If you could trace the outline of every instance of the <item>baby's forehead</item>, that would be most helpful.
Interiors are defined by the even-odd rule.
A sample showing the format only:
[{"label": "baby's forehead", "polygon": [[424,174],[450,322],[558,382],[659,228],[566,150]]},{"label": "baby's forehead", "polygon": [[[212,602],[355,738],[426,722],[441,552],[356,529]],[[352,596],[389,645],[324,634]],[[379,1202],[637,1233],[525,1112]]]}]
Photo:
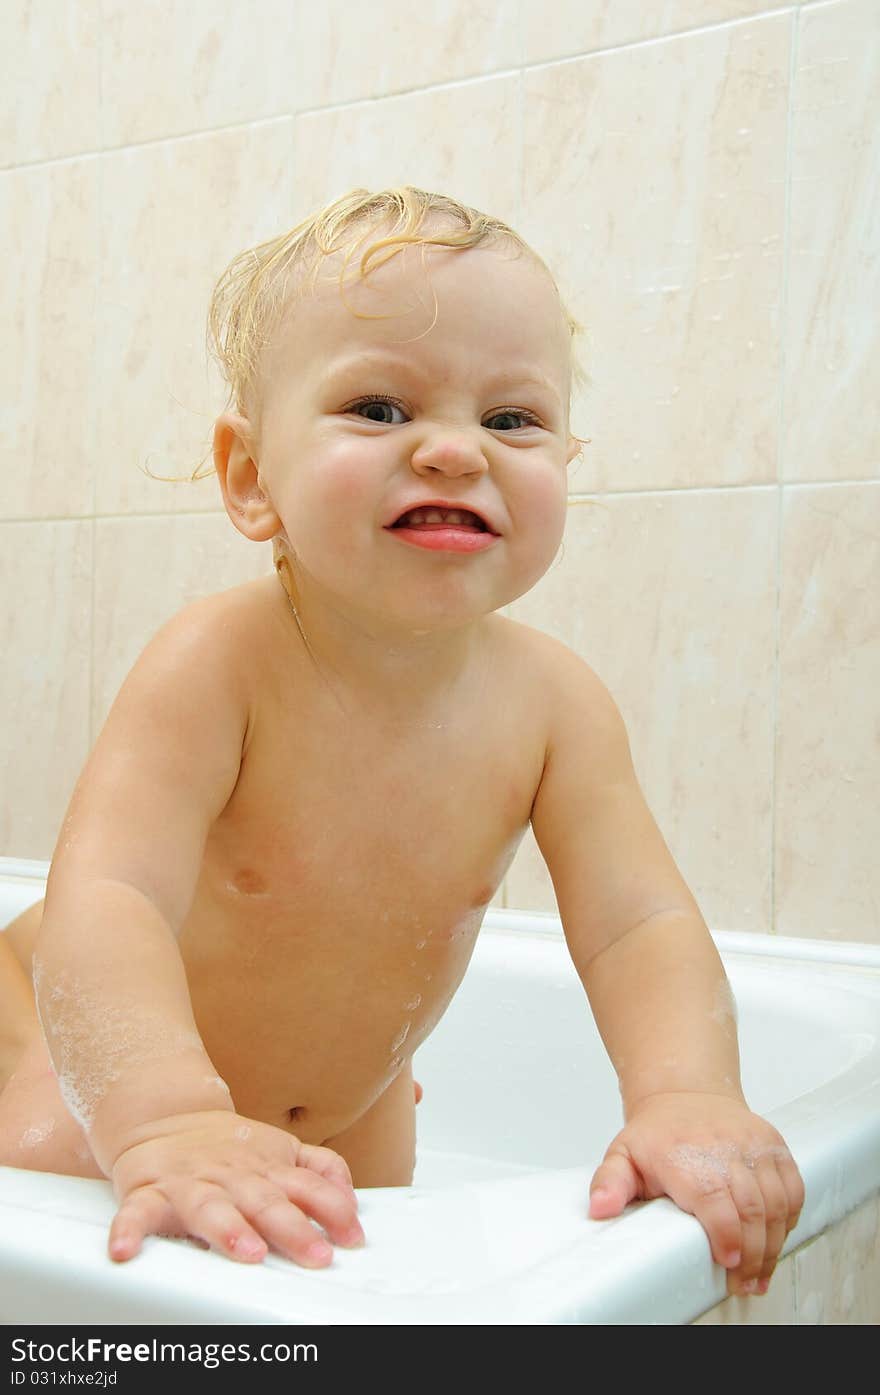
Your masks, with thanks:
[{"label": "baby's forehead", "polygon": [[361,268],[363,253],[376,239],[342,249],[296,268],[288,285],[277,337],[279,350],[306,350],[313,365],[317,356],[330,351],[339,341],[397,345],[429,335],[437,322],[447,327],[454,321],[465,331],[477,335],[488,327],[521,348],[525,339],[546,350],[548,345],[566,361],[570,337],[558,291],[549,273],[539,260],[505,238],[470,248],[409,244],[395,248],[391,257],[387,248]]},{"label": "baby's forehead", "polygon": [[393,295],[403,288],[422,291],[433,283],[446,290],[485,274],[488,265],[496,278],[521,279],[525,277],[542,279],[548,290],[555,290],[552,278],[537,258],[525,248],[500,235],[471,247],[446,246],[429,242],[382,245],[381,235],[351,242],[326,254],[315,254],[297,269],[291,289],[297,297],[308,295],[324,300],[332,299],[334,292],[344,293],[345,298]]}]

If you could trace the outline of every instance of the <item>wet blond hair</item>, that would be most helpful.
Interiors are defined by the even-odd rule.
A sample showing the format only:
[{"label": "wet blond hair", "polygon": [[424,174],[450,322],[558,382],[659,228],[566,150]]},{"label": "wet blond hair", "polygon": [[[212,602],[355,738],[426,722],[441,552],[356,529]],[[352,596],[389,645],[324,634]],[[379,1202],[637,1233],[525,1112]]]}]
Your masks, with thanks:
[{"label": "wet blond hair", "polygon": [[[358,187],[318,210],[288,231],[238,254],[225,269],[212,291],[207,320],[207,347],[228,386],[226,407],[252,417],[259,397],[258,387],[261,356],[293,298],[302,294],[307,282],[313,285],[323,259],[347,249],[338,280],[344,300],[344,279],[349,263],[370,233],[388,224],[388,234],[373,239],[362,254],[357,269],[363,280],[374,257],[378,268],[411,243],[425,249],[428,245],[465,249],[507,238],[543,267],[560,296],[560,307],[571,337],[571,379],[576,388],[584,387],[589,380],[577,356],[574,340],[585,331],[565,305],[547,264],[508,224],[445,195],[405,185],[374,192]],[[189,476],[191,480],[208,477],[214,469],[203,460]],[[293,271],[308,272],[290,287]],[[360,314],[351,310],[359,318],[387,318]]]}]

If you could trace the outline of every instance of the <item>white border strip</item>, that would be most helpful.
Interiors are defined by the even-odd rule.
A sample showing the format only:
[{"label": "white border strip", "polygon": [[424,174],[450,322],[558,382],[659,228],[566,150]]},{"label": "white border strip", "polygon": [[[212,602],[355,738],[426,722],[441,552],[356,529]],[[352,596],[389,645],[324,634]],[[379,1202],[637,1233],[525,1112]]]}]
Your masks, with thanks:
[{"label": "white border strip", "polygon": [[[713,931],[712,936],[720,952],[825,963],[859,967],[880,971],[880,945],[864,942],[800,938],[751,932]],[[557,937],[563,933],[560,917],[550,913],[523,912],[492,907],[487,912],[484,923],[487,928],[512,931],[517,930]]]},{"label": "white border strip", "polygon": [[831,939],[812,939],[744,932],[721,931],[712,933],[719,950],[729,953],[811,961],[865,968],[880,971],[880,945],[864,942],[838,941]]},{"label": "white border strip", "polygon": [[32,879],[47,880],[50,862],[44,861],[15,859],[6,857],[0,857],[0,879],[7,877],[20,877]]}]

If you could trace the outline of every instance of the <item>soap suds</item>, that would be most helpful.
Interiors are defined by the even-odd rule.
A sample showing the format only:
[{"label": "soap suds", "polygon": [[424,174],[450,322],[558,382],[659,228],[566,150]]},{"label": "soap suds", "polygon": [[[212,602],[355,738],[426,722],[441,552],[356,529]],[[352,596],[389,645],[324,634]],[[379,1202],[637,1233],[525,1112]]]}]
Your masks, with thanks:
[{"label": "soap suds", "polygon": [[[203,1049],[198,1034],[191,1030],[170,1028],[160,1014],[145,1006],[134,1006],[126,1011],[109,1003],[68,974],[61,972],[45,998],[46,1012],[41,1011],[38,997],[38,1013],[44,1037],[52,1042],[60,1092],[70,1113],[88,1133],[100,1104],[124,1071],[172,1057],[187,1049]],[[42,976],[36,971],[35,982]]]},{"label": "soap suds", "polygon": [[50,1118],[41,1124],[33,1126],[27,1129],[20,1139],[20,1148],[31,1149],[46,1141],[55,1130],[55,1118]]},{"label": "soap suds", "polygon": [[739,1147],[733,1142],[704,1149],[695,1145],[680,1145],[669,1152],[666,1157],[670,1163],[690,1173],[704,1190],[713,1190],[717,1185],[719,1180],[730,1181],[730,1164],[740,1153]]},{"label": "soap suds", "polygon": [[701,1147],[694,1145],[680,1145],[667,1153],[667,1160],[674,1165],[690,1173],[704,1191],[713,1191],[720,1181],[729,1182],[731,1174],[731,1165],[740,1162],[749,1170],[754,1170],[763,1159],[769,1158],[779,1161],[788,1157],[788,1149],[781,1145],[769,1145],[743,1151],[737,1143],[731,1142],[710,1147]]},{"label": "soap suds", "polygon": [[736,1029],[737,1021],[737,1005],[729,981],[725,979],[719,982],[710,1016],[715,1021],[723,1026],[732,1025]]},{"label": "soap suds", "polygon": [[744,1163],[750,1170],[754,1169],[761,1160],[769,1158],[777,1162],[783,1161],[790,1156],[787,1147],[779,1145],[768,1145],[746,1152],[743,1156]]}]

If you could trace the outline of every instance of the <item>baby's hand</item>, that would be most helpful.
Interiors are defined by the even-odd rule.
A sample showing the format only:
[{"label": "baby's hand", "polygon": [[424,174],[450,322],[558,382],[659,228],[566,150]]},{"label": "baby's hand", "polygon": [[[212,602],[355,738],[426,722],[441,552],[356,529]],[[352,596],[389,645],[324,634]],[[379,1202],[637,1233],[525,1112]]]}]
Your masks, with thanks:
[{"label": "baby's hand", "polygon": [[244,1262],[261,1262],[270,1246],[305,1267],[324,1267],[332,1260],[332,1247],[309,1218],[316,1220],[334,1243],[352,1247],[364,1243],[350,1171],[344,1160],[330,1149],[303,1143],[281,1129],[226,1111],[202,1111],[155,1122],[150,1137],[123,1150],[112,1167],[112,1179],[120,1205],[109,1232],[109,1255],[120,1262],[136,1256],[147,1234],[186,1235],[197,1239],[226,1256]]},{"label": "baby's hand", "polygon": [[769,1123],[750,1112],[744,1103],[723,1096],[681,1093],[650,1096],[635,1108],[626,1126],[613,1140],[591,1183],[590,1217],[603,1220],[618,1215],[630,1201],[667,1195],[683,1210],[696,1216],[707,1232],[715,1261],[729,1270],[727,1287],[730,1294],[765,1293],[787,1235],[795,1226],[804,1200],[804,1187],[796,1165],[781,1135]]}]

